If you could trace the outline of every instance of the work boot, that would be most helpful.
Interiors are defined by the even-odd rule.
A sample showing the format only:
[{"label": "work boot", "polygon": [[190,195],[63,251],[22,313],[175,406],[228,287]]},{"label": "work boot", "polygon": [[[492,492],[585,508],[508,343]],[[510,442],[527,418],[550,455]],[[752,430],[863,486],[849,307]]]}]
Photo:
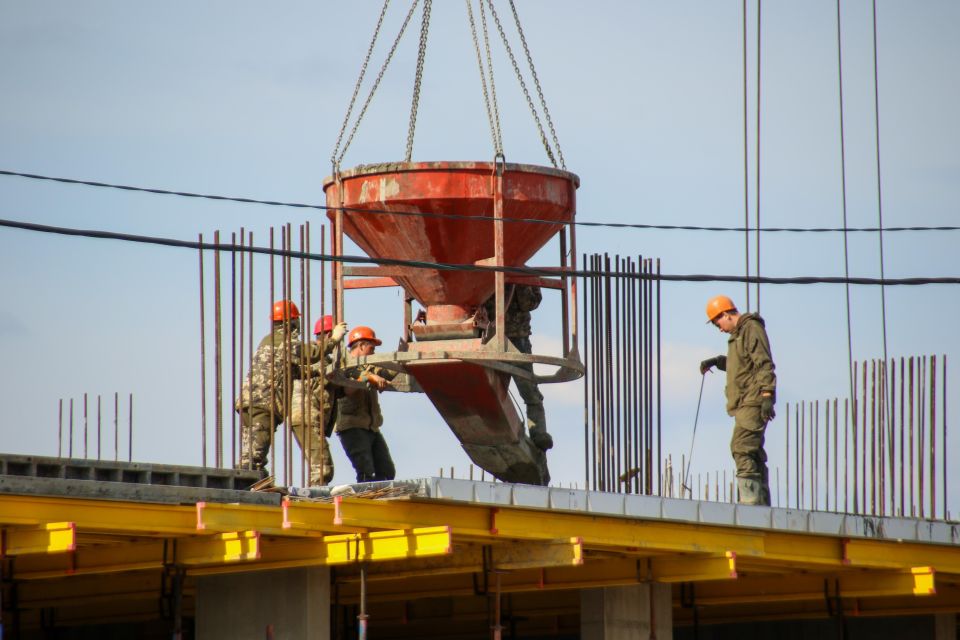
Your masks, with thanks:
[{"label": "work boot", "polygon": [[747,505],[760,505],[769,504],[769,497],[764,501],[762,482],[756,478],[744,478],[738,477],[737,481],[739,496],[739,503]]},{"label": "work boot", "polygon": [[535,427],[530,430],[530,439],[539,449],[545,452],[553,447],[554,445],[552,437],[543,427]]}]

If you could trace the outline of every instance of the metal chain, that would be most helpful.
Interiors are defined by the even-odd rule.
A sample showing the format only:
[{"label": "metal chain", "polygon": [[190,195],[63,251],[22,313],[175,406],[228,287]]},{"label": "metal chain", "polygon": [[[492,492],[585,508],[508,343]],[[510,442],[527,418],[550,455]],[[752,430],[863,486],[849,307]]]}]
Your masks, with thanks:
[{"label": "metal chain", "polygon": [[339,164],[337,160],[337,155],[351,116],[363,80],[383,23],[384,18],[391,0],[385,0],[373,35],[364,60],[351,98],[333,151],[331,157],[331,161],[334,173],[338,172]]},{"label": "metal chain", "polygon": [[488,75],[490,79],[491,99],[495,121],[498,147],[495,153],[503,157],[503,146],[498,104],[494,76],[494,70],[492,60],[492,50],[489,39],[489,34],[486,17],[486,12],[483,5],[483,0],[478,0],[484,37],[484,43],[486,56]]},{"label": "metal chain", "polygon": [[541,139],[548,157],[552,165],[556,168],[558,165],[552,149],[548,140],[539,116],[531,97],[505,33],[498,15],[495,10],[492,0],[486,0],[492,16],[494,20],[517,77],[540,134]]},{"label": "metal chain", "polygon": [[414,0],[409,11],[404,20],[399,32],[390,49],[376,80],[372,86],[342,151],[335,161],[335,167],[339,166],[356,133],[360,123],[363,118],[382,79],[389,65],[401,39],[419,3],[419,0]]},{"label": "metal chain", "polygon": [[542,90],[528,46],[525,37],[515,4],[514,0],[508,0],[514,17],[517,30],[527,59],[530,70],[537,92],[552,138],[560,162],[561,168],[566,169],[564,158],[559,143],[558,139]]},{"label": "metal chain", "polygon": [[[503,154],[502,144],[499,135],[499,121],[494,121],[494,113],[492,109],[486,80],[486,76],[483,64],[472,8],[472,0],[465,0],[473,42],[477,59],[481,82],[481,85],[495,154]],[[483,0],[479,0],[479,7],[483,12]],[[491,86],[494,80],[491,76]],[[489,52],[489,45],[486,50]]]},{"label": "metal chain", "polygon": [[411,108],[406,147],[406,153],[405,158],[407,162],[411,161],[413,145],[422,79],[432,4],[432,0],[424,0],[421,30]]}]

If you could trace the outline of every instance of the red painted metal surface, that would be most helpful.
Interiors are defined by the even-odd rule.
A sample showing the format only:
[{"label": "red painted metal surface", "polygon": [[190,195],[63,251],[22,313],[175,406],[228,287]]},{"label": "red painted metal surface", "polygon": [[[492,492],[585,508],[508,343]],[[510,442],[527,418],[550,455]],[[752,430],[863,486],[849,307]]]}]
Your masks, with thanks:
[{"label": "red painted metal surface", "polygon": [[[370,256],[434,262],[470,264],[494,257],[493,201],[492,179],[494,163],[448,162],[421,162],[362,166],[342,173],[340,184],[328,177],[324,185],[328,203],[332,205],[342,198],[342,206],[350,209],[441,214],[468,216],[477,220],[436,217],[405,216],[343,211],[344,232]],[[504,175],[504,218],[531,218],[561,222],[572,221],[575,214],[575,192],[580,180],[573,174],[548,168],[506,163]],[[425,306],[437,304],[475,306],[487,299],[495,289],[493,273],[425,270],[396,278],[409,295]],[[525,223],[505,223],[504,264],[522,266],[561,228],[561,224]]]},{"label": "red painted metal surface", "polygon": [[[407,345],[408,350],[437,355],[435,360],[406,364],[407,368],[461,442],[473,460],[504,480],[544,484],[550,479],[543,454],[525,438],[523,422],[508,394],[510,375],[464,360],[444,360],[444,350],[473,351],[507,348],[502,335],[485,346],[474,331],[473,311],[495,292],[495,276],[493,272],[449,271],[425,268],[385,267],[381,270],[346,267],[356,275],[389,275],[426,309],[426,323],[412,328],[418,342]],[[343,232],[371,257],[458,264],[497,264],[498,234],[494,220],[496,203],[494,163],[428,162],[361,166],[324,181],[328,205],[346,208],[327,212],[331,219],[342,217]],[[522,266],[575,215],[576,175],[564,171],[527,165],[505,164],[502,177],[502,214],[504,219],[539,219],[556,223],[507,222],[502,225],[502,265]],[[390,215],[381,211],[432,214],[428,216]]]}]

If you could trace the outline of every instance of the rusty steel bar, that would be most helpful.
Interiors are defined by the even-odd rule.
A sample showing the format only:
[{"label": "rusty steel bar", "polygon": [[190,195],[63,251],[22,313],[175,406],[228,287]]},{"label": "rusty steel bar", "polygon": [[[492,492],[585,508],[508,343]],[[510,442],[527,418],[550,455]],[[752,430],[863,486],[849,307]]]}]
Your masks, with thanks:
[{"label": "rusty steel bar", "polygon": [[613,474],[616,479],[613,490],[618,492],[622,489],[619,480],[623,471],[621,471],[621,436],[624,426],[622,422],[623,410],[623,405],[621,397],[622,382],[624,376],[621,355],[624,350],[623,346],[622,313],[624,307],[621,295],[623,281],[620,256],[615,256],[614,262],[613,311],[612,323],[614,328],[613,338],[614,356],[612,365],[614,370],[613,394],[614,398],[614,413],[613,427],[615,431],[613,441],[615,450],[613,464]]},{"label": "rusty steel bar", "polygon": [[830,510],[830,404],[829,399],[825,400],[824,427],[824,442],[825,462],[824,466],[825,472],[825,481],[824,485],[825,507],[826,512]]},{"label": "rusty steel bar", "polygon": [[[833,470],[834,482],[833,486],[834,490],[834,510],[839,512],[839,477],[838,473],[839,451],[839,441],[838,434],[839,430],[838,413],[838,398],[834,398],[833,411],[833,421],[834,429],[833,433],[834,457],[833,456],[834,463]],[[829,482],[828,484],[828,492],[829,490]]]},{"label": "rusty steel bar", "polygon": [[[578,324],[578,277],[572,277],[570,280],[569,302],[570,306],[570,343],[575,348],[579,344],[580,328]],[[575,272],[577,269],[577,261],[576,230],[575,225],[569,225],[569,243],[570,269]]]},{"label": "rusty steel bar", "polygon": [[936,356],[934,353],[930,358],[930,447],[929,451],[930,455],[930,518],[936,518]]},{"label": "rusty steel bar", "polygon": [[789,506],[790,502],[790,416],[790,403],[787,401],[785,411],[785,465],[786,505]]},{"label": "rusty steel bar", "polygon": [[[283,444],[284,466],[284,483],[288,485],[292,484],[292,432],[289,409],[292,399],[293,338],[289,329],[285,333],[284,398]],[[293,247],[292,224],[286,223],[286,249],[288,253],[284,257],[284,284],[286,292],[284,298],[292,302],[294,298],[292,286],[292,273],[293,269],[292,258],[289,254]],[[295,321],[291,317],[287,319],[292,327]]]},{"label": "rusty steel bar", "polygon": [[236,448],[237,444],[236,437],[236,413],[233,409],[236,405],[237,388],[235,384],[237,368],[237,241],[237,235],[235,231],[231,233],[231,373],[230,377],[231,399],[229,414],[230,416],[231,448],[230,467],[236,466]]},{"label": "rusty steel bar", "polygon": [[918,385],[919,389],[918,400],[918,448],[917,452],[918,460],[918,511],[920,519],[925,517],[925,497],[924,493],[925,481],[925,458],[926,420],[926,371],[927,359],[924,355],[918,362]]},{"label": "rusty steel bar", "polygon": [[877,429],[876,440],[877,470],[878,474],[874,479],[876,487],[878,508],[877,515],[885,515],[884,508],[886,496],[885,449],[884,437],[886,426],[885,422],[886,412],[886,398],[887,392],[885,372],[885,360],[880,360],[877,367]]},{"label": "rusty steel bar", "polygon": [[303,425],[303,440],[300,444],[301,454],[300,458],[301,476],[300,482],[302,486],[309,486],[307,481],[310,462],[310,456],[316,443],[312,443],[312,402],[308,400],[308,390],[311,378],[311,371],[310,364],[306,359],[306,353],[311,341],[310,336],[312,331],[311,316],[311,308],[308,288],[309,278],[308,272],[309,264],[302,256],[303,252],[309,253],[305,227],[302,223],[299,227],[299,236],[301,256],[299,260],[300,272],[300,295],[303,320],[301,329],[300,374],[302,380],[301,389],[301,406]]},{"label": "rusty steel bar", "polygon": [[905,469],[906,465],[905,456],[905,398],[904,394],[905,386],[905,360],[901,355],[900,362],[900,418],[899,422],[900,448],[900,476],[899,480],[900,490],[900,501],[899,514],[901,517],[906,515],[905,506]]},{"label": "rusty steel bar", "polygon": [[59,415],[58,438],[58,458],[62,458],[62,454],[63,418],[63,400],[61,397],[59,400],[59,410],[58,415]]},{"label": "rusty steel bar", "polygon": [[68,434],[69,438],[68,449],[68,458],[73,458],[73,433],[74,401],[71,397],[69,408],[69,425]]},{"label": "rusty steel bar", "polygon": [[201,390],[201,438],[202,466],[206,468],[207,452],[206,446],[207,442],[206,421],[207,414],[205,384],[206,379],[205,324],[204,274],[203,255],[203,236],[201,232],[199,236],[200,249],[198,249],[199,261],[199,285],[200,307],[200,340],[201,378],[200,382]]},{"label": "rusty steel bar", "polygon": [[218,229],[214,234],[214,303],[215,307],[214,311],[215,353],[214,357],[215,369],[215,446],[214,463],[217,468],[222,467],[223,435],[222,392],[222,326],[221,303],[220,233]]},{"label": "rusty steel bar", "polygon": [[802,443],[800,424],[801,424],[800,415],[800,403],[794,403],[794,447],[795,451],[794,456],[796,501],[795,502],[796,508],[800,508],[800,504],[802,492],[802,471],[800,463],[800,451]]},{"label": "rusty steel bar", "polygon": [[592,490],[598,490],[600,486],[600,463],[598,453],[600,449],[599,442],[602,437],[601,426],[598,411],[602,371],[601,366],[599,338],[598,311],[599,280],[598,259],[597,255],[593,254],[590,260],[592,276],[590,277],[591,283],[590,314],[592,319],[590,336],[593,358],[591,399],[592,405],[590,413],[592,434],[591,433],[592,456]]},{"label": "rusty steel bar", "polygon": [[114,397],[114,407],[115,411],[114,413],[115,441],[115,456],[114,460],[117,461],[119,460],[118,454],[119,448],[119,430],[118,423],[119,407],[118,392],[115,392]]},{"label": "rusty steel bar", "polygon": [[[269,435],[269,447],[271,460],[270,465],[271,473],[275,476],[276,449],[274,441],[276,418],[275,412],[276,384],[276,358],[272,356],[270,367],[271,372],[270,379],[270,395],[271,399],[270,406],[271,427]],[[269,300],[271,304],[275,301],[275,263],[274,248],[275,232],[274,227],[270,227],[269,246],[270,250],[269,273]],[[271,316],[270,325],[270,342],[272,350],[276,348],[275,324]],[[251,431],[250,438],[251,442],[255,439],[255,435]]]},{"label": "rusty steel bar", "polygon": [[[605,286],[605,301],[604,305],[606,341],[605,345],[606,365],[605,371],[606,385],[606,430],[608,447],[613,444],[613,356],[612,351],[613,347],[612,283],[611,261],[608,254],[604,254]],[[610,451],[605,449],[604,456],[607,462],[606,484],[605,489],[612,490],[615,485],[615,479],[613,475],[613,468],[609,461]]]},{"label": "rusty steel bar", "polygon": [[845,410],[844,414],[845,418],[844,425],[844,512],[848,512],[849,504],[849,451],[848,447],[849,443],[849,426],[850,422],[849,418],[850,412],[850,398],[845,398]]},{"label": "rusty steel bar", "polygon": [[853,397],[850,402],[850,416],[854,425],[850,432],[853,437],[853,513],[860,513],[860,489],[858,480],[860,476],[857,473],[859,469],[858,465],[860,452],[857,443],[857,429],[858,423],[857,416],[859,415],[860,403],[857,393],[857,368],[860,363],[855,361],[853,364]]},{"label": "rusty steel bar", "polygon": [[818,509],[819,491],[819,463],[820,453],[819,449],[820,443],[819,404],[819,400],[815,400],[811,407],[813,411],[811,422],[812,451],[811,462],[811,501],[812,509]]},{"label": "rusty steel bar", "polygon": [[[633,476],[633,492],[639,494],[644,493],[644,479],[647,473],[646,450],[651,446],[646,440],[643,428],[642,411],[642,396],[634,383],[633,388],[633,407],[632,405],[634,448],[632,462],[634,468],[640,471]],[[635,382],[640,379],[639,338],[638,333],[635,328],[639,317],[638,305],[640,301],[640,284],[634,277],[631,281],[631,293],[632,297],[631,306],[632,311],[631,326],[631,334],[632,342],[630,350],[632,357],[632,375]],[[631,261],[631,274],[637,274],[642,268],[641,264]]]},{"label": "rusty steel bar", "polygon": [[84,418],[83,427],[83,443],[84,459],[89,459],[88,452],[88,394],[85,392],[83,396],[83,420]]},{"label": "rusty steel bar", "polygon": [[[248,372],[252,372],[254,352],[253,344],[254,338],[254,315],[255,311],[254,288],[254,252],[250,251],[248,255],[248,299],[249,329],[247,338],[248,340]],[[247,457],[248,461],[252,461],[253,456],[252,441],[253,441],[252,434],[248,434],[248,438]],[[251,249],[254,247],[254,238],[253,233],[251,230],[248,235],[248,243]],[[243,436],[241,430],[241,448],[243,441]],[[252,468],[252,462],[249,462],[249,467]]]},{"label": "rusty steel bar", "polygon": [[656,398],[657,412],[657,440],[658,464],[659,464],[662,442],[662,414],[661,391],[661,309],[660,305],[661,301],[661,266],[660,259],[656,258],[656,319],[657,323],[656,332],[656,347],[657,351],[656,362],[656,370],[657,394]]},{"label": "rusty steel bar", "polygon": [[[242,393],[244,354],[245,324],[245,296],[246,268],[245,253],[241,252],[239,261],[240,269],[239,292],[239,334],[237,359],[238,365],[233,377],[236,393]],[[233,427],[235,431],[233,436],[236,444],[232,456],[232,463],[236,468],[243,453],[238,449],[242,446],[242,425],[237,418],[237,414],[235,410]],[[246,235],[245,229],[241,227],[240,232],[240,247],[244,246]],[[236,407],[236,400],[233,406]]]},{"label": "rusty steel bar", "polygon": [[948,504],[947,500],[948,496],[948,476],[947,453],[948,452],[947,429],[947,354],[942,354],[942,391],[941,395],[942,399],[942,463],[941,465],[943,477],[942,481],[943,487],[943,505],[942,509],[944,519],[949,520]]},{"label": "rusty steel bar", "polygon": [[884,389],[889,392],[889,404],[887,416],[888,421],[887,430],[888,463],[890,478],[889,484],[890,492],[890,515],[896,515],[896,440],[895,436],[896,430],[896,364],[895,359],[891,359],[892,364],[887,370],[888,386]]},{"label": "rusty steel bar", "polygon": [[799,486],[800,494],[800,501],[797,508],[804,508],[806,497],[806,479],[805,450],[807,449],[806,434],[806,411],[807,413],[806,401],[803,400],[800,411],[800,443],[799,454],[800,482]]},{"label": "rusty steel bar", "polygon": [[[583,313],[582,326],[584,333],[582,351],[583,362],[585,371],[583,384],[584,398],[583,412],[584,424],[584,488],[590,490],[590,473],[591,469],[590,460],[590,392],[593,374],[593,369],[590,359],[592,352],[589,346],[589,330],[587,308],[589,279],[585,277],[582,289],[583,301],[582,307]],[[583,254],[583,265],[587,264],[586,254]]]},{"label": "rusty steel bar", "polygon": [[877,391],[876,360],[870,360],[871,387],[870,392],[870,511],[871,515],[877,515],[877,466],[876,462],[877,436]]},{"label": "rusty steel bar", "polygon": [[100,460],[102,455],[102,413],[101,396],[99,393],[97,399],[97,460]]},{"label": "rusty steel bar", "polygon": [[[618,287],[620,291],[620,302],[617,318],[617,339],[620,352],[617,356],[618,364],[618,384],[622,390],[620,412],[622,419],[619,439],[622,445],[619,458],[622,462],[622,472],[618,474],[618,492],[630,493],[631,475],[630,451],[632,446],[631,391],[635,385],[630,366],[631,359],[630,336],[635,330],[630,321],[631,301],[629,293],[631,282],[627,277],[620,277]],[[620,261],[620,270],[622,274],[629,274],[628,259],[623,257]]]},{"label": "rusty steel bar", "polygon": [[909,391],[908,395],[909,403],[909,409],[908,413],[909,419],[909,471],[908,475],[910,484],[909,488],[910,504],[910,516],[913,517],[916,511],[914,498],[915,492],[914,462],[915,458],[914,446],[915,442],[914,423],[914,382],[915,378],[914,359],[912,355],[909,359]]},{"label": "rusty steel bar", "polygon": [[862,387],[861,402],[862,408],[861,423],[861,451],[862,455],[861,466],[861,509],[860,513],[866,513],[867,509],[867,490],[868,486],[867,481],[867,449],[868,445],[867,438],[867,362],[864,360],[862,368]]},{"label": "rusty steel bar", "polygon": [[133,394],[130,392],[128,402],[128,461],[132,462],[133,434]]},{"label": "rusty steel bar", "polygon": [[[646,352],[645,382],[647,403],[646,408],[647,434],[647,441],[652,443],[653,439],[653,354],[653,336],[652,332],[653,318],[652,300],[653,296],[652,282],[647,276],[641,283],[641,288],[644,292],[646,315],[642,324],[644,334],[640,337],[646,341]],[[647,258],[644,272],[648,277],[652,271],[652,259]],[[651,472],[648,476],[647,495],[653,492],[653,476]],[[652,446],[648,457],[649,462],[648,467],[652,469]]]}]

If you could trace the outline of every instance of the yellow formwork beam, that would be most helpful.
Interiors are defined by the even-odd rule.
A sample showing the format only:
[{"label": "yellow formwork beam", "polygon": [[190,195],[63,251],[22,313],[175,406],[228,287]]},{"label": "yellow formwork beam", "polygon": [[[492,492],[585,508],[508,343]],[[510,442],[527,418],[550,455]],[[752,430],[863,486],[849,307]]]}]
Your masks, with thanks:
[{"label": "yellow formwork beam", "polygon": [[170,540],[150,540],[127,543],[81,547],[72,553],[44,556],[22,556],[14,566],[13,578],[19,580],[31,580],[48,579],[68,575],[89,575],[161,569],[168,564],[192,566],[211,564],[226,564],[259,559],[260,547],[259,532],[243,531]]},{"label": "yellow formwork beam", "polygon": [[68,498],[2,495],[0,499],[0,525],[40,525],[53,522],[72,521],[80,531],[92,530],[141,535],[163,535],[170,534],[187,535],[195,533],[197,521],[195,507],[163,504],[150,504],[130,502]]},{"label": "yellow formwork beam", "polygon": [[[337,497],[334,502],[335,508],[334,524],[379,529],[406,529],[445,525],[452,526],[454,534],[486,538],[496,535],[493,525],[493,515],[498,509],[494,507],[454,505],[443,503],[431,503],[406,500],[393,500],[389,501],[354,498]],[[550,538],[566,537],[554,535]]]},{"label": "yellow formwork beam", "polygon": [[850,539],[844,541],[843,556],[844,564],[855,567],[906,568],[914,566],[930,566],[941,572],[955,574],[960,574],[960,546],[952,545],[939,545],[886,541]]},{"label": "yellow formwork beam", "polygon": [[0,557],[34,554],[43,554],[60,553],[72,551],[76,548],[76,528],[72,522],[57,522],[31,526],[3,528],[3,543],[0,549]]},{"label": "yellow formwork beam", "polygon": [[917,567],[907,570],[885,571],[853,571],[835,574],[813,574],[789,573],[778,576],[744,577],[730,583],[698,583],[696,587],[696,604],[713,606],[749,603],[764,603],[823,600],[828,596],[846,598],[869,598],[899,596],[927,596],[935,594],[935,572],[929,567]]},{"label": "yellow formwork beam", "polygon": [[321,535],[333,533],[353,533],[367,531],[365,527],[353,527],[334,524],[334,520],[336,511],[334,503],[300,502],[285,498],[282,504],[282,525],[283,529],[310,535]]},{"label": "yellow formwork beam", "polygon": [[242,530],[255,530],[267,535],[291,535],[288,531],[283,528],[283,515],[280,507],[261,505],[197,502],[196,507],[196,530],[210,532],[226,532]]},{"label": "yellow formwork beam", "polygon": [[321,538],[311,537],[266,539],[261,543],[259,561],[238,567],[222,566],[208,567],[190,570],[191,575],[202,575],[311,566],[340,565],[361,562],[376,562],[453,554],[452,536],[449,527],[431,527],[408,530],[398,530],[327,536]]},{"label": "yellow formwork beam", "polygon": [[663,556],[650,559],[651,579],[656,582],[670,583],[679,582],[695,582],[715,580],[729,580],[738,578],[736,566],[736,553],[728,551],[721,555],[705,556]]}]

